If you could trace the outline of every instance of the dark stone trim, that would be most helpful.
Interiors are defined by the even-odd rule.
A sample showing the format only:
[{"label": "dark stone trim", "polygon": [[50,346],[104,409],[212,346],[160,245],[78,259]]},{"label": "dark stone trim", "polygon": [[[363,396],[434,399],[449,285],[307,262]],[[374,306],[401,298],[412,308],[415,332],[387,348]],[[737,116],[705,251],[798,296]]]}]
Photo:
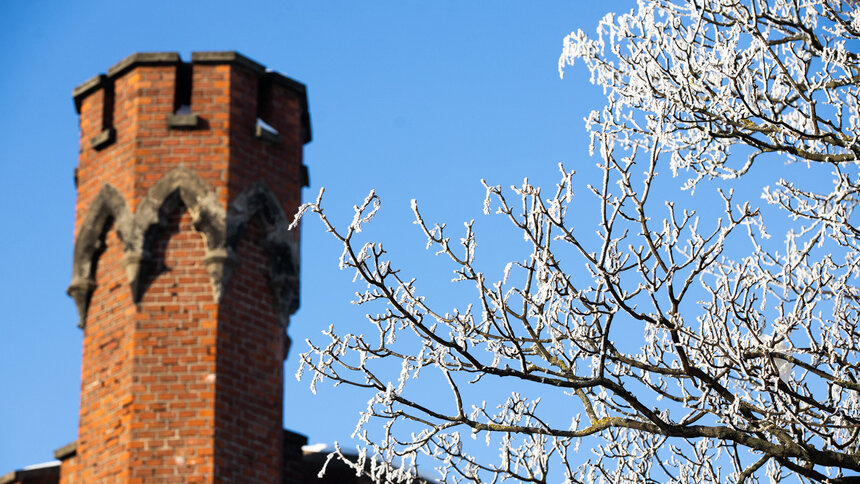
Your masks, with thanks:
[{"label": "dark stone trim", "polygon": [[150,229],[163,225],[165,214],[171,207],[166,206],[176,193],[191,215],[194,228],[204,236],[207,250],[204,261],[211,278],[216,299],[220,298],[223,274],[229,271],[231,266],[224,248],[226,229],[226,214],[213,190],[195,173],[183,167],[177,167],[166,174],[154,185],[149,190],[139,205],[134,217],[134,226],[135,238],[140,244],[139,257],[136,261],[137,266],[125,268],[133,285],[135,301],[138,301],[141,295],[138,289],[140,274],[140,264],[148,262],[148,254],[143,249],[144,239]]},{"label": "dark stone trim", "polygon": [[190,212],[195,229],[203,234],[208,249],[204,261],[212,276],[215,295],[220,296],[222,275],[230,270],[229,257],[224,248],[226,237],[226,215],[213,191],[198,175],[183,167],[178,167],[165,174],[147,193],[132,216],[122,195],[110,184],[104,185],[91,206],[81,226],[75,245],[73,264],[73,278],[67,292],[75,301],[80,317],[79,327],[84,327],[91,295],[96,286],[94,278],[94,263],[103,246],[103,237],[109,221],[113,220],[115,229],[124,246],[124,255],[121,262],[125,270],[134,301],[138,302],[141,295],[141,267],[149,262],[149,254],[143,249],[148,230],[164,223],[163,216],[175,193]]},{"label": "dark stone trim", "polygon": [[106,81],[106,76],[103,74],[99,74],[79,85],[73,89],[72,94],[74,98],[78,98],[80,96],[84,96],[90,92],[95,90],[100,87],[102,83]]},{"label": "dark stone trim", "polygon": [[306,96],[305,101],[305,108],[302,112],[302,127],[305,131],[305,136],[303,140],[306,144],[310,143],[313,138],[311,135],[311,113],[308,107],[308,99]]},{"label": "dark stone trim", "polygon": [[73,89],[72,93],[76,111],[79,115],[80,113],[81,105],[84,98],[93,92],[102,87],[107,80],[107,77],[103,74],[97,75]]},{"label": "dark stone trim", "polygon": [[67,292],[75,301],[80,318],[79,326],[83,328],[85,324],[91,294],[95,287],[94,274],[94,260],[104,247],[103,237],[110,221],[113,221],[113,226],[124,245],[127,252],[133,249],[133,219],[124,198],[116,188],[106,183],[96,196],[82,222],[75,243],[73,261],[73,278]]},{"label": "dark stone trim", "polygon": [[132,251],[126,251],[121,260],[121,264],[126,274],[126,277],[129,283],[133,301],[138,302],[140,298],[141,263],[144,262],[146,253],[142,250],[136,250]]},{"label": "dark stone trim", "polygon": [[235,258],[231,252],[225,248],[218,248],[216,249],[207,249],[203,262],[208,272],[216,300],[220,301],[224,286],[229,279],[231,278],[235,268]]},{"label": "dark stone trim", "polygon": [[177,190],[183,203],[190,212],[195,229],[203,233],[208,250],[223,248],[224,243],[225,225],[225,213],[213,190],[194,172],[184,167],[179,166],[166,173],[156,184],[151,187],[139,205],[134,217],[135,229],[135,236],[140,238],[141,243],[143,234],[152,226],[159,223],[160,212],[168,199]]},{"label": "dark stone trim", "polygon": [[[270,257],[269,285],[275,298],[279,322],[285,328],[290,316],[298,309],[299,287],[299,248],[288,232],[289,221],[278,200],[267,186],[260,181],[242,191],[230,205],[229,211],[225,213],[214,193],[202,179],[190,170],[180,167],[170,171],[150,189],[134,216],[133,238],[140,247],[135,253],[140,254],[143,260],[137,259],[138,264],[145,263],[148,254],[142,249],[144,238],[150,228],[160,226],[166,206],[173,194],[177,193],[191,215],[194,228],[203,234],[206,242],[206,252],[203,262],[209,273],[216,299],[220,300],[222,294],[233,274],[235,266],[235,253],[238,243],[245,234],[248,222],[256,215],[260,215],[265,227],[265,232],[262,243]],[[135,284],[140,275],[139,267],[126,266],[130,283]],[[128,253],[123,262],[132,257]],[[135,289],[135,297],[139,299],[139,295]]]},{"label": "dark stone trim", "polygon": [[167,126],[171,129],[192,129],[197,127],[199,123],[199,118],[197,114],[169,114],[167,120]]},{"label": "dark stone trim", "polygon": [[8,484],[18,482],[25,484],[33,479],[55,478],[59,480],[60,472],[60,464],[55,464],[55,465],[30,469],[16,470],[8,473],[0,477],[0,484]]},{"label": "dark stone trim", "polygon": [[[261,241],[270,258],[268,283],[275,300],[277,317],[282,327],[286,328],[290,317],[299,308],[299,246],[289,232],[289,221],[278,200],[264,182],[260,181],[246,188],[231,203],[228,211],[226,245],[227,252],[233,257],[241,239],[245,236],[248,224],[254,216],[259,215],[264,225],[264,234]],[[224,280],[225,288],[228,281]]]},{"label": "dark stone trim", "polygon": [[122,75],[129,70],[138,65],[164,65],[177,64],[181,61],[178,53],[174,52],[163,52],[159,53],[135,53],[128,56],[108,69],[107,74],[100,74],[94,77],[74,88],[72,93],[75,106],[77,113],[80,114],[80,110],[83,99],[91,93],[104,86],[109,79],[113,79]]},{"label": "dark stone trim", "polygon": [[304,100],[304,109],[301,117],[304,134],[303,142],[306,144],[312,141],[312,135],[310,118],[308,104],[306,97]]},{"label": "dark stone trim", "polygon": [[265,73],[265,66],[254,61],[235,51],[206,51],[202,52],[193,52],[191,58],[191,63],[206,64],[231,64],[241,66],[259,75]]},{"label": "dark stone trim", "polygon": [[78,327],[84,330],[89,305],[92,293],[96,286],[95,281],[90,277],[83,279],[74,279],[68,288],[66,292],[75,302],[79,317]]},{"label": "dark stone trim", "polygon": [[113,220],[113,226],[124,246],[124,254],[121,260],[135,303],[141,299],[141,268],[150,261],[145,248],[146,235],[152,229],[163,225],[165,212],[169,212],[169,205],[180,200],[188,208],[195,229],[203,234],[207,248],[204,263],[210,273],[216,297],[220,297],[222,277],[229,277],[232,267],[229,255],[225,248],[226,234],[226,214],[214,192],[198,175],[183,167],[178,167],[165,174],[156,184],[151,187],[139,205],[135,214],[131,214],[124,198],[111,184],[105,184],[93,202],[83,221],[75,244],[73,264],[73,278],[67,292],[75,301],[80,317],[79,327],[84,327],[91,296],[96,286],[94,264],[103,247],[103,238],[109,222]]},{"label": "dark stone trim", "polygon": [[189,211],[194,228],[204,236],[206,248],[203,262],[209,273],[215,296],[219,300],[234,271],[235,252],[241,239],[245,236],[248,224],[253,217],[259,216],[264,228],[261,244],[269,256],[268,284],[273,293],[279,323],[286,329],[290,316],[299,308],[299,249],[297,240],[289,232],[289,220],[276,196],[262,181],[249,186],[236,197],[225,212],[213,190],[195,173],[183,167],[177,167],[166,174],[149,190],[132,216],[123,197],[110,183],[104,185],[93,202],[82,223],[75,243],[72,282],[67,292],[75,301],[80,317],[80,327],[84,327],[91,296],[96,286],[95,275],[95,263],[104,246],[104,236],[113,220],[113,227],[124,247],[122,261],[135,303],[141,298],[142,267],[150,261],[146,246],[147,237],[164,225],[167,214],[181,201]]},{"label": "dark stone trim", "polygon": [[92,148],[96,150],[100,150],[110,145],[115,141],[116,137],[116,132],[114,128],[107,128],[97,135],[93,137],[90,141]]},{"label": "dark stone trim", "polygon": [[280,144],[280,135],[260,125],[255,125],[255,138],[263,140],[269,142],[273,144]]},{"label": "dark stone trim", "polygon": [[178,53],[174,52],[159,52],[155,53],[135,53],[130,55],[109,68],[107,72],[107,76],[113,78],[119,77],[127,71],[138,65],[165,65],[176,64],[180,62],[180,57]]},{"label": "dark stone trim", "polygon": [[310,179],[309,170],[308,166],[303,164],[301,167],[301,181],[302,187],[309,187],[310,185]]},{"label": "dark stone trim", "polygon": [[77,441],[74,441],[54,450],[53,455],[55,459],[60,460],[65,460],[72,457],[76,455],[77,449]]},{"label": "dark stone trim", "polygon": [[300,96],[305,97],[307,89],[305,85],[278,72],[272,71],[268,71],[263,75],[264,81],[279,85],[294,92]]}]

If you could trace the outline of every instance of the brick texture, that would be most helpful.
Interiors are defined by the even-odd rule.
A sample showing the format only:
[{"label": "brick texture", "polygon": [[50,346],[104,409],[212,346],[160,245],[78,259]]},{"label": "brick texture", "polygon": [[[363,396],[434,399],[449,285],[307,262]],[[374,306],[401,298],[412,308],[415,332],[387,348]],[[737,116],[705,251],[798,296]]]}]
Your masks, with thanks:
[{"label": "brick texture", "polygon": [[[259,214],[251,219],[232,253],[231,276],[218,298],[204,260],[207,253],[207,238],[195,228],[193,213],[176,192],[161,209],[161,221],[145,233],[138,295],[133,292],[124,258],[129,241],[121,239],[110,219],[103,227],[102,245],[93,258],[92,278],[95,283],[85,315],[79,435],[75,457],[62,461],[62,483],[158,483],[282,482],[282,434],[284,327],[269,281],[272,256],[264,244],[267,227]],[[302,148],[308,137],[305,92],[240,57],[223,56],[191,64],[191,111],[200,118],[194,129],[171,129],[166,120],[176,109],[178,61],[139,61],[104,78],[100,86],[76,97],[80,113],[81,151],[77,173],[78,187],[76,235],[99,190],[108,183],[117,189],[133,214],[155,184],[177,166],[188,170],[204,181],[225,213],[229,213],[232,201],[252,184],[265,182],[286,214],[293,214],[301,201]],[[278,131],[279,142],[270,142],[254,136],[258,116]],[[90,140],[112,127],[116,140],[96,149]],[[289,233],[297,247],[299,233]]]}]

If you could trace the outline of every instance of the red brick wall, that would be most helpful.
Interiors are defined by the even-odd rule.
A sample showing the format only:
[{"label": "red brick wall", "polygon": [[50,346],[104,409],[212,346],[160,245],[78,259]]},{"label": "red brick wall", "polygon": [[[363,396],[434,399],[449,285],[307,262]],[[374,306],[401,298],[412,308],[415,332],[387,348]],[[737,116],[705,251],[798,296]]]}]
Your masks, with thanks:
[{"label": "red brick wall", "polygon": [[259,220],[254,220],[238,247],[236,272],[224,294],[219,314],[219,337],[217,347],[216,422],[215,432],[218,444],[215,451],[219,482],[280,483],[281,456],[282,452],[283,334],[275,315],[273,298],[266,282],[268,274],[268,256],[258,242],[261,235]]},{"label": "red brick wall", "polygon": [[106,249],[99,259],[95,278],[97,285],[91,300],[83,341],[82,378],[77,462],[78,482],[123,482],[128,464],[127,446],[129,438],[127,431],[131,393],[131,331],[129,320],[134,311],[124,271],[120,263],[122,250],[115,232],[111,231],[106,235]]},{"label": "red brick wall", "polygon": [[[122,260],[125,248],[113,228],[107,231],[94,273],[95,284],[85,322],[79,438],[75,461],[64,468],[63,482],[109,483],[120,482],[280,482],[282,442],[283,346],[284,331],[279,325],[276,304],[268,284],[269,256],[261,242],[265,228],[261,220],[252,220],[236,251],[235,272],[218,303],[204,261],[206,238],[192,226],[192,213],[179,201],[166,216],[166,224],[151,229],[145,251],[150,257],[140,281],[140,299],[135,303]],[[137,61],[121,72],[109,72],[106,81],[113,84],[113,124],[117,139],[98,151],[89,142],[103,130],[104,85],[77,96],[81,118],[81,151],[79,167],[76,235],[96,195],[107,182],[117,188],[133,213],[150,190],[165,174],[180,166],[195,173],[212,189],[224,211],[245,188],[264,180],[289,215],[300,204],[302,149],[305,140],[304,95],[263,80],[265,106],[257,107],[258,87],[263,69],[245,61],[212,60],[193,63],[191,109],[202,120],[196,129],[169,129],[167,119],[174,109],[177,63],[162,58]],[[280,143],[274,144],[253,136],[258,113],[280,132]]]},{"label": "red brick wall", "polygon": [[190,217],[184,206],[179,206],[169,216],[167,225],[157,234],[150,247],[156,265],[145,280],[145,290],[134,318],[132,393],[129,456],[131,482],[193,483],[198,482],[213,482],[213,456],[215,372],[215,345],[217,334],[217,308],[209,283],[209,276],[202,263],[205,246],[202,236],[193,229]]},{"label": "red brick wall", "polygon": [[77,462],[77,456],[72,456],[63,459],[61,462],[59,484],[77,484],[80,482],[77,478],[76,466]]}]

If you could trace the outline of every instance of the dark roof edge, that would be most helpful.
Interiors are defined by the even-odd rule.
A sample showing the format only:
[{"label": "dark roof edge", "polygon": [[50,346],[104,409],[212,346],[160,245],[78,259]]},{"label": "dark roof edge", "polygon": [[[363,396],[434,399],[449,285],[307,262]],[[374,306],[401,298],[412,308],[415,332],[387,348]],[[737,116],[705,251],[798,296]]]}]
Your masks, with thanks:
[{"label": "dark roof edge", "polygon": [[[140,65],[168,65],[181,63],[181,58],[177,52],[156,52],[152,53],[140,52],[130,55],[108,68],[107,75],[101,74],[92,78],[73,89],[73,96],[78,102],[78,97],[82,97],[99,87],[108,78],[112,79],[120,76],[134,67]],[[260,75],[266,72],[265,66],[235,51],[206,51],[202,52],[192,52],[191,63],[210,64],[232,64],[244,67]]]},{"label": "dark roof edge", "polygon": [[100,87],[101,87],[102,83],[106,80],[106,76],[103,74],[99,74],[86,81],[73,89],[72,93],[74,98],[77,100],[78,98],[83,96]]},{"label": "dark roof edge", "polygon": [[77,447],[77,441],[74,441],[54,450],[53,455],[55,459],[62,460],[72,457],[76,455]]},{"label": "dark roof edge", "polygon": [[231,64],[243,67],[259,75],[266,72],[265,66],[235,51],[205,51],[203,52],[193,52],[191,56],[191,62],[198,64]]},{"label": "dark roof edge", "polygon": [[108,80],[117,78],[129,70],[138,65],[165,65],[178,64],[181,60],[179,54],[175,52],[158,52],[154,53],[133,53],[109,68],[106,75],[100,74],[74,88],[72,93],[77,113],[80,113],[80,108],[82,100],[98,88],[103,87]]},{"label": "dark roof edge", "polygon": [[159,52],[155,53],[135,53],[130,55],[109,68],[106,75],[111,78],[119,77],[127,71],[138,65],[163,65],[178,64],[181,60],[178,52]]},{"label": "dark roof edge", "polygon": [[264,74],[265,80],[279,85],[300,95],[305,96],[307,90],[304,84],[275,71],[269,71]]},{"label": "dark roof edge", "polygon": [[27,479],[56,476],[58,479],[60,472],[60,464],[58,463],[53,465],[28,469],[15,470],[0,477],[0,484],[8,484]]},{"label": "dark roof edge", "polygon": [[283,434],[285,441],[296,444],[303,445],[307,445],[308,440],[308,436],[287,429],[283,429]]},{"label": "dark roof edge", "polygon": [[72,93],[75,106],[76,112],[80,114],[81,104],[82,100],[91,93],[103,86],[107,79],[104,74],[99,74],[85,82],[74,88]]}]

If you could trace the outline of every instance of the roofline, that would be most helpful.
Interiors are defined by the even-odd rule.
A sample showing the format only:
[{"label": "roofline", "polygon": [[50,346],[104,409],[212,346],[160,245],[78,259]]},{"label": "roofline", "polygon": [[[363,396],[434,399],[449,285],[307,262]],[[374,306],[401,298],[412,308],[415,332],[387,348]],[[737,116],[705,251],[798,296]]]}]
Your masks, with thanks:
[{"label": "roofline", "polygon": [[16,470],[8,473],[0,477],[0,484],[9,484],[27,479],[31,479],[45,477],[51,477],[55,476],[59,479],[60,471],[60,462],[54,463],[45,463],[50,465],[41,465],[23,469]]},{"label": "roofline", "polygon": [[[303,104],[302,123],[305,132],[304,143],[309,143],[312,139],[306,85],[277,72],[267,70],[265,66],[235,51],[202,51],[191,53],[191,64],[211,65],[216,64],[226,64],[238,66],[250,71],[264,80],[281,86],[296,93],[301,99]],[[99,89],[105,87],[137,66],[146,65],[150,66],[179,65],[183,62],[177,52],[139,52],[130,55],[115,64],[108,69],[106,74],[99,74],[82,83],[73,89],[72,94],[77,114],[80,114],[82,100]]]}]

